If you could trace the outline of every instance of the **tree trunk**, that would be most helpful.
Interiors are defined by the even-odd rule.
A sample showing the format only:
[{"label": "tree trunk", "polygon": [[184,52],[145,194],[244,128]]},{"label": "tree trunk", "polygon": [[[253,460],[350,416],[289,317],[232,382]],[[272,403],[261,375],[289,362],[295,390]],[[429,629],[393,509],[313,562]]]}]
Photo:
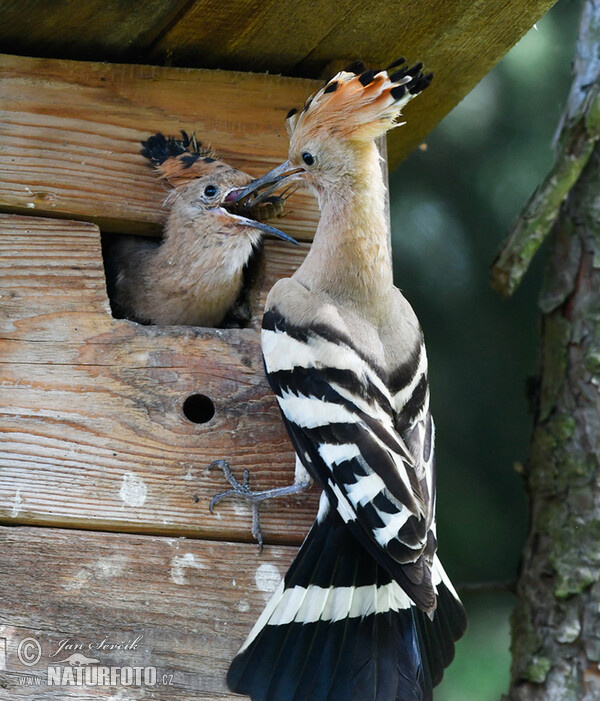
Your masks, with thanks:
[{"label": "tree trunk", "polygon": [[530,499],[531,529],[525,549],[518,589],[519,602],[512,617],[513,661],[510,701],[588,701],[600,699],[600,280],[600,148],[598,144],[563,208],[553,233],[540,305],[543,312],[541,374],[534,429],[525,476]]},{"label": "tree trunk", "polygon": [[574,79],[556,139],[557,153],[553,167],[539,188],[532,194],[500,250],[492,268],[493,285],[507,297],[517,287],[533,255],[549,231],[553,230],[540,305],[542,315],[541,375],[535,398],[534,430],[524,477],[529,496],[531,524],[517,588],[519,601],[512,617],[512,677],[509,701],[600,701],[600,248],[600,0],[584,0],[573,64]]}]

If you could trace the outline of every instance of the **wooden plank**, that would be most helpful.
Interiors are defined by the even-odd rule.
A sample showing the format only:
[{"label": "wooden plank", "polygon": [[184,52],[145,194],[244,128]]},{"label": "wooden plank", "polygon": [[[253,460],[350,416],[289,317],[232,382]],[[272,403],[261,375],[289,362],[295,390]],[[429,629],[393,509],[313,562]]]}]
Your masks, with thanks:
[{"label": "wooden plank", "polygon": [[250,292],[250,299],[252,315],[250,324],[255,328],[259,329],[262,322],[262,317],[267,295],[277,280],[291,275],[303,261],[310,247],[310,243],[301,243],[297,246],[281,245],[280,241],[274,241],[266,239],[263,244],[262,251],[258,254],[259,262]]},{"label": "wooden plank", "polygon": [[[49,699],[85,701],[106,698],[133,701],[137,699],[241,699],[226,690],[225,670],[297,551],[288,547],[266,547],[262,557],[255,546],[159,537],[79,532],[64,529],[20,528],[0,528],[0,599],[2,603],[0,638],[6,640],[6,664],[0,667],[0,698],[45,700]],[[158,686],[47,686],[48,666],[70,669],[68,663],[58,664],[76,652],[99,661],[89,666],[156,667]],[[39,663],[27,667],[18,659],[18,645],[28,637],[39,641],[41,652]],[[111,644],[130,644],[131,650],[107,649]]]},{"label": "wooden plank", "polygon": [[474,2],[470,0],[429,0],[420,3],[372,0],[343,7],[325,0],[307,3],[283,0],[261,2],[250,0],[232,5],[226,15],[209,0],[197,0],[154,46],[153,59],[159,61],[168,54],[177,65],[198,65],[242,70],[265,71],[317,78],[329,64],[340,59],[359,58],[374,66],[384,66],[400,55],[424,62],[436,75],[432,88],[405,109],[408,125],[389,134],[390,166],[396,166],[486,74],[553,4],[556,0],[522,0],[510,2]]},{"label": "wooden plank", "polygon": [[[294,456],[262,367],[258,330],[145,326],[111,318],[106,295],[98,229],[92,224],[0,214],[0,466],[0,519],[5,523],[60,524],[86,528],[188,535],[199,537],[251,540],[249,510],[237,501],[221,505],[214,516],[207,511],[210,498],[227,487],[220,472],[207,472],[206,466],[215,459],[228,458],[239,477],[245,467],[252,471],[254,488],[281,486],[292,482]],[[314,493],[264,506],[264,537],[271,542],[299,543],[316,514],[318,494]],[[301,258],[280,257],[281,242],[271,242],[265,255],[268,263],[259,297],[263,298],[275,275],[290,273]],[[182,405],[191,394],[206,394],[214,404],[215,416],[207,423],[193,423],[184,416]]]},{"label": "wooden plank", "polygon": [[[340,12],[340,6],[329,2],[314,2],[308,3],[271,0],[244,0],[240,3],[217,5],[209,0],[196,0],[160,38],[154,45],[151,56],[160,61],[168,54],[177,65],[197,65],[202,45],[207,48],[201,64],[207,68],[228,68],[235,65],[235,70],[263,72],[270,71],[291,75],[301,59],[309,55],[340,22],[346,23],[346,16],[365,13],[365,6]],[[342,53],[332,58],[348,57],[349,52],[354,56],[354,45],[347,43]],[[312,66],[312,77],[319,77],[327,62],[318,67]]]},{"label": "wooden plank", "polygon": [[[182,129],[196,132],[199,139],[212,145],[226,161],[256,176],[284,160],[288,150],[283,119],[291,105],[301,103],[320,82],[267,75],[33,59],[0,54],[0,209],[21,213],[34,213],[93,221],[109,232],[158,233],[166,213],[162,206],[166,194],[140,153],[140,140],[157,131],[175,135]],[[289,214],[281,222],[281,228],[298,239],[311,239],[319,216],[315,199],[307,191],[294,194],[289,201]]]},{"label": "wooden plank", "polygon": [[[323,0],[307,3],[294,0],[239,0],[235,3],[215,3],[210,0],[197,0],[169,13],[166,0],[154,0],[148,17],[115,1],[85,3],[93,20],[84,23],[71,7],[79,4],[64,0],[48,9],[45,0],[25,0],[27,10],[18,12],[23,3],[12,1],[0,6],[0,40],[3,46],[16,46],[19,52],[90,59],[119,60],[132,52],[126,41],[132,36],[135,60],[210,68],[277,73],[315,78],[334,60],[357,57],[374,66],[386,65],[400,54],[422,60],[437,74],[433,88],[407,108],[408,126],[390,133],[390,162],[393,168],[483,77],[553,4],[556,0],[521,0],[510,2],[473,2],[469,0],[429,0],[419,3],[376,0],[343,6]],[[201,115],[205,95],[192,90],[185,96]],[[300,99],[287,99],[285,111],[303,100],[313,87]],[[145,28],[153,16],[154,26],[138,34],[135,27]],[[114,22],[121,12],[127,21]],[[38,27],[37,16],[44,18]]]},{"label": "wooden plank", "polygon": [[124,3],[117,0],[53,0],[47,3],[36,0],[4,0],[0,5],[0,41],[5,52],[29,54],[34,49],[35,55],[62,58],[75,58],[100,59],[99,51],[110,53],[112,60],[135,60],[144,48],[189,5],[189,0],[147,0],[143,3]]}]

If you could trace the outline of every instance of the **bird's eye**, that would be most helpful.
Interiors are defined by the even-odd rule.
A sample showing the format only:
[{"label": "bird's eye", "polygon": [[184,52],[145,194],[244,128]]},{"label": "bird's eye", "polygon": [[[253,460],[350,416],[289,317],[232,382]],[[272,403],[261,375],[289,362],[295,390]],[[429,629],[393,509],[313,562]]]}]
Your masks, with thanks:
[{"label": "bird's eye", "polygon": [[204,195],[209,198],[213,198],[214,197],[218,194],[218,190],[217,186],[213,184],[210,184],[205,187],[204,191]]},{"label": "bird's eye", "polygon": [[313,165],[315,161],[314,156],[309,152],[307,151],[302,153],[302,158],[305,164],[309,166]]}]

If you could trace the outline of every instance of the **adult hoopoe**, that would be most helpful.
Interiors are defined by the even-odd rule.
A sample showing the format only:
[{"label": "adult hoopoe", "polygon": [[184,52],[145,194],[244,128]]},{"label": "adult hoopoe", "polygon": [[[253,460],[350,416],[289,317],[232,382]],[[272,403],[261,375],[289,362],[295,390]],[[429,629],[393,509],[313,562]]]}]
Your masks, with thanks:
[{"label": "adult hoopoe", "polygon": [[385,189],[375,139],[396,125],[402,107],[429,85],[432,75],[421,75],[422,63],[406,69],[403,58],[384,71],[347,69],[339,73],[298,111],[289,112],[287,124],[290,137],[289,160],[246,188],[239,200],[274,184],[295,181],[306,183],[318,196],[322,215],[310,252],[292,278],[278,281],[268,296],[262,329],[262,348],[266,372],[299,460],[323,489],[318,517],[290,568],[231,665],[227,679],[231,689],[260,700],[413,701],[428,699],[454,655],[454,644],[466,628],[465,612],[438,558],[435,523],[434,426],[430,413],[426,355],[421,328],[412,308],[393,283],[384,204]]},{"label": "adult hoopoe", "polygon": [[142,143],[142,153],[150,162],[166,185],[171,187],[166,202],[170,207],[162,242],[131,236],[120,236],[109,252],[109,266],[115,276],[112,292],[113,306],[117,315],[143,322],[208,326],[218,326],[233,307],[242,290],[244,269],[265,232],[292,241],[290,237],[261,221],[282,214],[284,198],[270,197],[255,205],[237,206],[232,200],[237,191],[252,181],[251,176],[216,159],[215,154],[182,131],[182,139],[166,138],[159,132]]}]

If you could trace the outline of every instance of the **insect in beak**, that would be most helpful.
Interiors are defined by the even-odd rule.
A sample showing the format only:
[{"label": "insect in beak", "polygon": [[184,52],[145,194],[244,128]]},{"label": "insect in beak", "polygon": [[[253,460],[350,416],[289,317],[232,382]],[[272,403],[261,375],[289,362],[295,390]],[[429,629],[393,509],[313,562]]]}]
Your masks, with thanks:
[{"label": "insect in beak", "polygon": [[253,206],[264,200],[267,197],[283,182],[292,178],[304,169],[292,166],[288,160],[284,162],[261,177],[254,180],[246,187],[230,191],[225,198],[225,202],[231,202],[237,204],[243,203],[249,206]]}]

